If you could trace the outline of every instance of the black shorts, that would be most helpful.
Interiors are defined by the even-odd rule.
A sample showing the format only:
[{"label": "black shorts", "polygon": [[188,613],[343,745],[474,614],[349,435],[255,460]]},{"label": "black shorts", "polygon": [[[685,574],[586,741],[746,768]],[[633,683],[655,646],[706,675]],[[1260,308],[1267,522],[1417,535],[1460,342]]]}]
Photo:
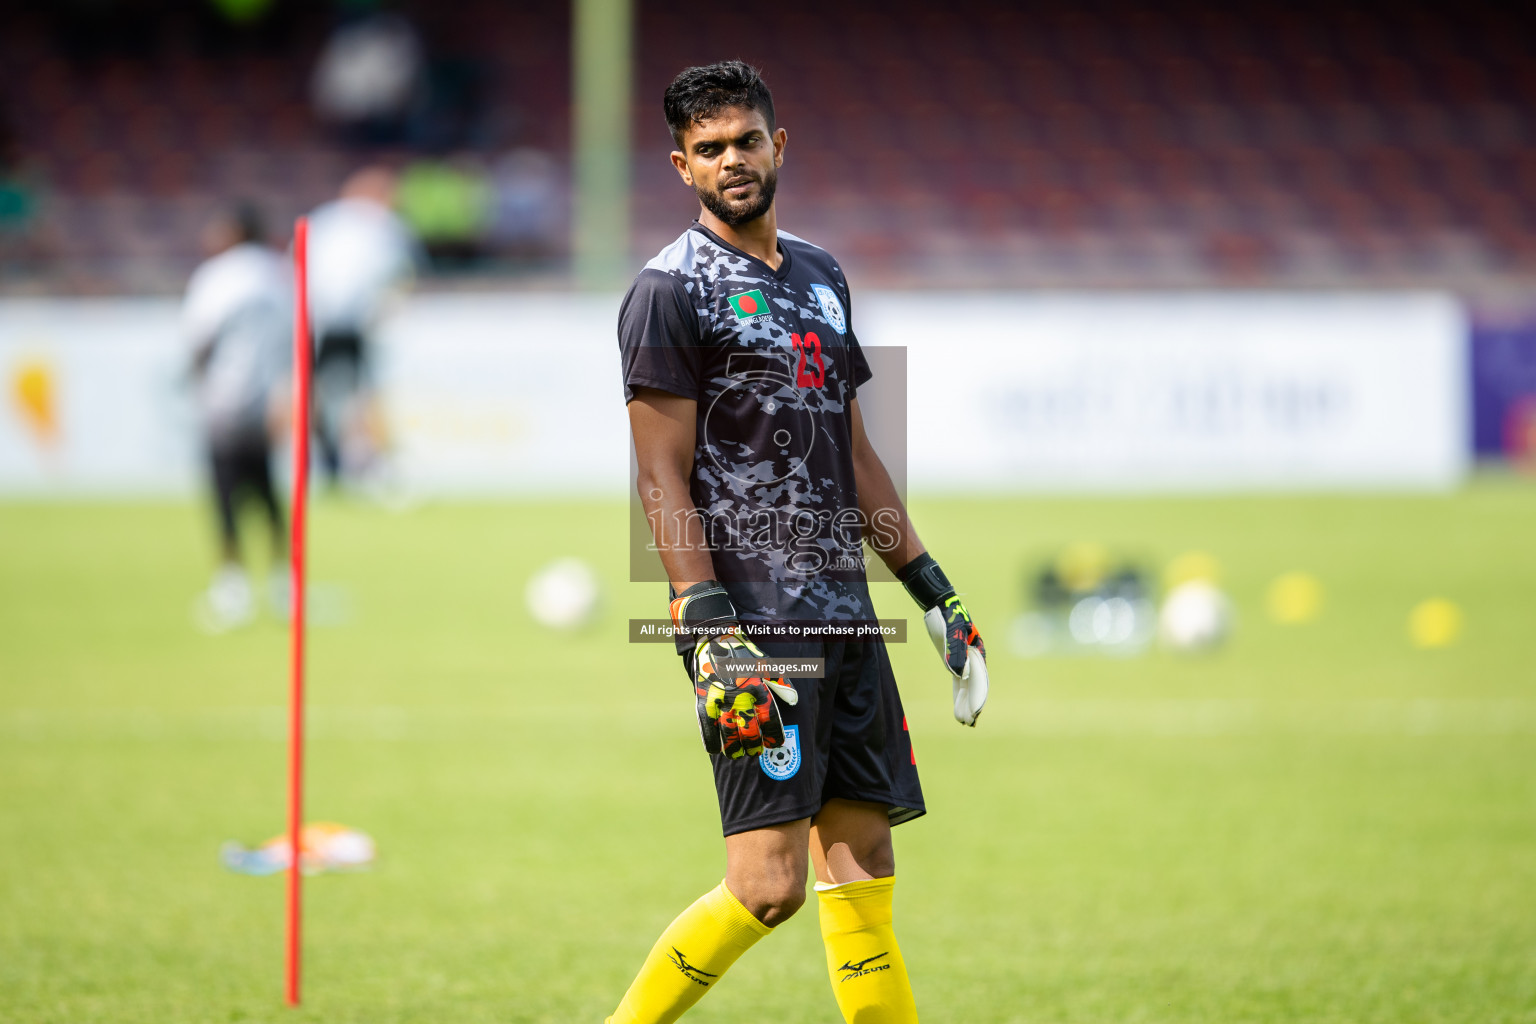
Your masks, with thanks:
[{"label": "black shorts", "polygon": [[362,334],[353,330],[332,330],[322,334],[314,364],[315,437],[318,443],[321,469],[332,479],[339,477],[342,471],[344,424],[349,406],[366,386],[370,373],[370,345]]},{"label": "black shorts", "polygon": [[828,800],[836,798],[885,804],[892,826],[926,813],[909,732],[884,642],[758,643],[766,657],[825,658],[825,676],[821,679],[790,678],[801,698],[796,706],[777,701],[786,732],[786,743],[759,756],[734,759],[719,753],[712,760],[724,836],[814,816]]},{"label": "black shorts", "polygon": [[254,497],[262,506],[273,523],[280,525],[282,517],[272,480],[270,465],[270,450],[265,436],[258,434],[216,444],[210,448],[209,458],[216,508],[221,536],[226,543],[233,543],[237,535],[237,513],[240,500],[245,496]]},{"label": "black shorts", "polygon": [[324,333],[318,343],[314,369],[317,374],[323,371],[329,371],[340,366],[354,381],[365,373],[367,368],[368,344],[360,332],[349,330],[332,330]]}]

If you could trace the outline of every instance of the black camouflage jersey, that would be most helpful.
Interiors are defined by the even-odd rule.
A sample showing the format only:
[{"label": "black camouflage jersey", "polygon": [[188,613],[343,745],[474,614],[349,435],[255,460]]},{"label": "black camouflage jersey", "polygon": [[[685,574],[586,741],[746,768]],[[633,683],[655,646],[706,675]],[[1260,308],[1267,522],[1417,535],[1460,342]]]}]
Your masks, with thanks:
[{"label": "black camouflage jersey", "polygon": [[783,261],[777,270],[734,247],[697,222],[642,269],[622,303],[618,329],[626,403],[638,388],[653,388],[697,400],[697,441],[690,484],[697,515],[688,536],[701,535],[710,548],[716,573],[746,621],[865,620],[873,617],[864,573],[860,517],[852,459],[850,401],[872,374],[851,327],[849,290],[839,265],[828,252],[781,230],[778,244]]}]

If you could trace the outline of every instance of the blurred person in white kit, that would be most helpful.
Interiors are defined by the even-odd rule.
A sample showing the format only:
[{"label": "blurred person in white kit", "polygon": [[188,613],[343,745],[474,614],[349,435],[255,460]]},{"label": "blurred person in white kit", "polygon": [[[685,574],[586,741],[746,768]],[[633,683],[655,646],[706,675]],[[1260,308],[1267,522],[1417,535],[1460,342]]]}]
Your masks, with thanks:
[{"label": "blurred person in white kit", "polygon": [[332,484],[359,476],[382,452],[385,441],[374,390],[373,334],[395,300],[412,284],[418,258],[415,237],[392,209],[396,181],[392,171],[371,166],[354,173],[344,184],[339,198],[318,207],[309,217],[309,306],[317,347],[314,372],[315,426],[323,470]]},{"label": "blurred person in white kit", "polygon": [[291,369],[292,273],[290,258],[265,244],[263,225],[256,209],[242,206],[211,224],[204,242],[213,255],[196,269],[189,281],[183,308],[183,332],[191,348],[191,368],[199,425],[206,451],[220,537],[220,566],[196,608],[200,625],[217,632],[251,620],[256,607],[242,558],[238,522],[241,505],[248,497],[260,504],[270,529],[272,561],[270,597],[279,613],[286,598],[281,562],[286,546],[283,508],[274,488],[270,466],[273,442],[288,417],[283,386]]}]

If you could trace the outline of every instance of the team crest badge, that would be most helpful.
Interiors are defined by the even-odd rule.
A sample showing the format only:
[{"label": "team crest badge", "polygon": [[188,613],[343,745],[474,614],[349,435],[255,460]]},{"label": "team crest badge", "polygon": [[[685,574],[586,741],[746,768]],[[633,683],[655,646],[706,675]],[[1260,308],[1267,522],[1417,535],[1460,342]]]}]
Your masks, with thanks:
[{"label": "team crest badge", "polygon": [[837,295],[833,289],[823,284],[812,284],[811,288],[825,319],[838,334],[845,334],[847,325],[843,308]]},{"label": "team crest badge", "polygon": [[787,780],[796,774],[801,764],[801,751],[798,739],[798,725],[786,725],[784,729],[785,741],[781,746],[774,748],[765,748],[759,759],[763,771],[769,778],[779,781]]}]

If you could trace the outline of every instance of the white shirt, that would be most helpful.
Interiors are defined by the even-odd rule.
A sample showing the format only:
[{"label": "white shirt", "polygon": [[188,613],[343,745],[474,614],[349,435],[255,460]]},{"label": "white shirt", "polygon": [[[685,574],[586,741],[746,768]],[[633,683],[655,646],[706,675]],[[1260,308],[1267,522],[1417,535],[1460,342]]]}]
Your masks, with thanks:
[{"label": "white shirt", "polygon": [[387,307],[391,297],[408,286],[414,274],[415,246],[409,230],[391,210],[371,200],[343,198],[324,204],[309,217],[309,301],[316,342],[329,331],[369,332]]},{"label": "white shirt", "polygon": [[212,346],[196,383],[198,405],[205,429],[214,440],[264,430],[270,391],[286,373],[289,364],[292,332],[292,271],[288,257],[257,243],[242,243],[202,263],[190,278],[183,307],[183,332],[194,353]]}]

